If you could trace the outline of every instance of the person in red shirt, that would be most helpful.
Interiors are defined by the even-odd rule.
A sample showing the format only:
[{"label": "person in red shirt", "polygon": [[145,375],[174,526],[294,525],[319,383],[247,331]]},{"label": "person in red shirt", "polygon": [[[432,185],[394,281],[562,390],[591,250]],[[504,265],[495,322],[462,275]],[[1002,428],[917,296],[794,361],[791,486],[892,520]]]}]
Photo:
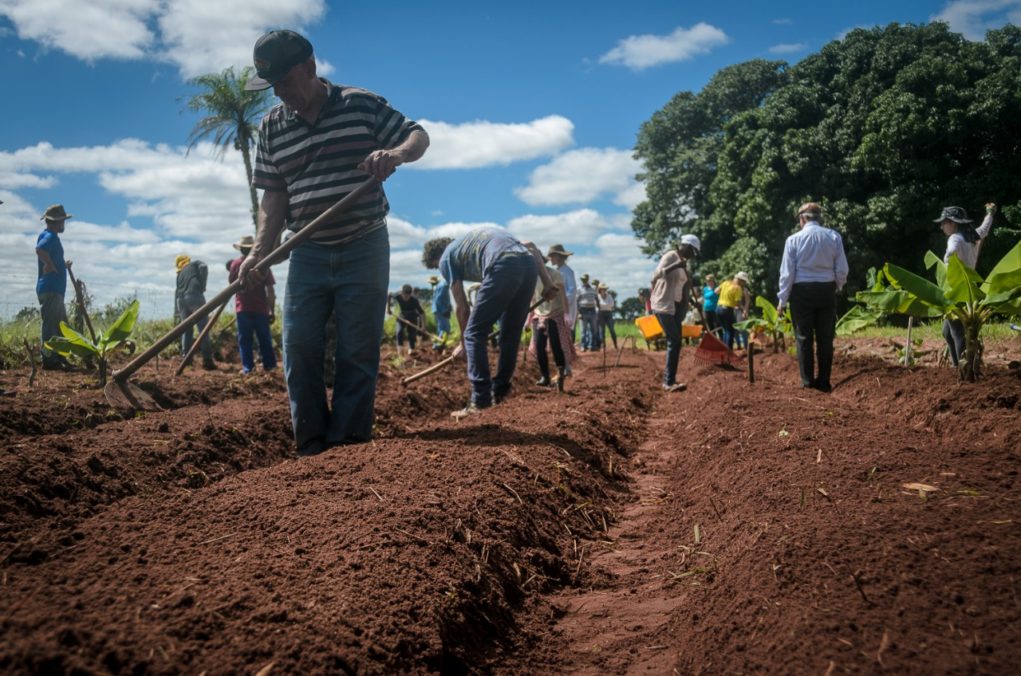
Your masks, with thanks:
[{"label": "person in red shirt", "polygon": [[[258,340],[260,353],[264,370],[269,371],[276,368],[277,364],[270,328],[274,315],[275,307],[274,278],[271,271],[267,271],[265,279],[262,284],[251,284],[236,294],[235,299],[237,334],[243,374],[248,374],[254,369],[253,334]],[[254,236],[245,236],[232,246],[241,252],[241,257],[228,262],[229,281],[233,282],[238,278],[240,267],[254,246]]]}]

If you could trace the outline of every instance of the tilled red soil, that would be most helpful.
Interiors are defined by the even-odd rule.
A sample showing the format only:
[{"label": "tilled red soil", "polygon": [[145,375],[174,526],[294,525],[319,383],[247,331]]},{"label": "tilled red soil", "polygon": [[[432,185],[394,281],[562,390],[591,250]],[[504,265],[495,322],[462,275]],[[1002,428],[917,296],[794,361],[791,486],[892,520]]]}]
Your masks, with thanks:
[{"label": "tilled red soil", "polygon": [[[463,364],[404,388],[399,379],[436,359],[427,353],[411,364],[386,358],[377,399],[377,440],[300,460],[293,457],[284,388],[278,373],[246,378],[223,371],[169,378],[174,365],[142,370],[136,382],[156,395],[168,410],[135,416],[110,410],[82,376],[44,373],[34,388],[0,400],[0,670],[20,672],[289,673],[422,671],[638,672],[658,673],[895,671],[1007,672],[1021,657],[1016,638],[1020,541],[1017,473],[1021,434],[1018,372],[992,359],[984,382],[962,386],[950,370],[900,368],[858,350],[839,357],[831,396],[799,389],[795,362],[785,354],[757,359],[757,382],[750,387],[742,373],[699,366],[686,347],[681,364],[689,391],[666,395],[656,387],[662,354],[625,352],[619,368],[602,369],[602,355],[584,355],[564,395],[533,386],[532,364],[518,371],[515,397],[459,424],[445,414],[466,401]],[[10,388],[23,374],[0,373],[0,385]],[[904,488],[913,481],[939,490]]]}]

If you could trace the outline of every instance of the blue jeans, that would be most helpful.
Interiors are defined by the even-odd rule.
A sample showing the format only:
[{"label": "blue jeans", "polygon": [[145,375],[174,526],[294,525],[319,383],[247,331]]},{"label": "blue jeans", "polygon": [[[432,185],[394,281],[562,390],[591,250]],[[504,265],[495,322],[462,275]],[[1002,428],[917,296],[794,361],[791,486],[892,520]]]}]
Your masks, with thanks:
[{"label": "blue jeans", "polygon": [[[294,435],[299,455],[313,455],[335,445],[368,441],[372,435],[374,400],[389,276],[389,245],[387,229],[381,228],[357,240],[334,248],[306,242],[291,253],[283,307],[283,334],[284,364]],[[336,332],[335,375],[332,396],[332,411],[327,402],[324,376],[325,328],[332,312],[335,316]]]},{"label": "blue jeans", "polygon": [[269,315],[255,312],[242,311],[237,313],[237,337],[241,361],[244,372],[248,373],[254,369],[254,346],[253,335],[258,340],[262,364],[265,370],[271,370],[277,366],[270,328]]},{"label": "blue jeans", "polygon": [[[209,319],[208,315],[204,315],[194,326],[188,328],[181,336],[181,342],[182,355],[187,354],[194,344],[196,332],[200,333],[204,330]],[[179,309],[181,320],[186,319],[207,302],[203,295],[197,296],[187,296],[181,299]],[[212,353],[211,340],[208,333],[201,340],[199,348],[205,363],[209,363],[213,361]]]},{"label": "blue jeans", "polygon": [[686,311],[684,304],[675,302],[675,314],[655,313],[666,337],[667,345],[667,356],[663,379],[663,383],[668,386],[676,383],[676,374],[678,369],[682,340],[682,326]]},{"label": "blue jeans", "polygon": [[[472,401],[480,408],[491,406],[494,397],[502,399],[509,393],[518,355],[518,349],[538,275],[535,260],[529,253],[507,253],[500,257],[486,273],[480,287],[464,333],[464,341],[468,367],[468,375],[472,388]],[[491,379],[487,348],[488,335],[496,321],[500,321],[498,370],[495,378]]]},{"label": "blue jeans", "polygon": [[437,330],[436,334],[440,339],[444,339],[451,333],[451,323],[449,314],[443,313],[435,316]]},{"label": "blue jeans", "polygon": [[[67,318],[63,295],[49,292],[37,293],[41,311],[41,341],[44,346],[48,338],[62,336],[59,326],[61,321],[67,323]],[[51,366],[65,362],[64,358],[43,347],[41,352],[43,365]]]},{"label": "blue jeans", "polygon": [[597,348],[598,344],[596,339],[598,323],[598,314],[596,308],[580,308],[579,313],[582,329],[581,348],[587,350],[593,350]]}]

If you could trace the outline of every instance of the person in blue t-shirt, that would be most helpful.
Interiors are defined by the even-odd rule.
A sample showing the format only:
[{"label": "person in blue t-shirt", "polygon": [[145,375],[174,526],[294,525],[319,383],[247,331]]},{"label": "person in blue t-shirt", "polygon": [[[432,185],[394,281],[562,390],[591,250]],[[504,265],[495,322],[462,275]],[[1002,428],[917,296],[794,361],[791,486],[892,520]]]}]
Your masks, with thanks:
[{"label": "person in blue t-shirt", "polygon": [[[459,239],[439,238],[424,243],[423,264],[430,269],[439,268],[441,280],[436,289],[437,312],[449,311],[448,287],[453,296],[462,338],[461,346],[454,350],[453,355],[466,354],[468,375],[472,388],[471,400],[465,408],[452,413],[453,417],[460,419],[501,401],[509,394],[522,334],[537,279],[542,278],[545,298],[551,298],[560,290],[553,282],[545,266],[542,255],[533,243],[519,241],[502,228],[485,226],[470,231]],[[487,337],[497,320],[500,326],[498,370],[491,379],[487,348]],[[470,309],[463,282],[480,282],[474,307]]]},{"label": "person in blue t-shirt", "polygon": [[[65,261],[63,248],[59,236],[65,229],[65,221],[71,218],[60,203],[49,207],[41,218],[47,226],[37,239],[36,249],[38,268],[36,291],[41,310],[41,340],[44,346],[49,338],[61,335],[59,327],[61,321],[68,322],[64,302],[67,283],[67,270],[73,263],[69,260]],[[42,365],[45,370],[67,370],[71,368],[69,363],[61,356],[43,347],[42,352]]]},{"label": "person in blue t-shirt", "polygon": [[443,294],[444,298],[441,300],[436,292],[436,289],[440,281],[439,277],[434,275],[428,278],[433,291],[432,302],[432,309],[436,323],[436,337],[440,339],[439,342],[433,342],[433,348],[437,350],[441,349],[446,342],[448,336],[451,330],[451,323],[450,325],[451,313],[450,302],[448,293],[445,289]]}]

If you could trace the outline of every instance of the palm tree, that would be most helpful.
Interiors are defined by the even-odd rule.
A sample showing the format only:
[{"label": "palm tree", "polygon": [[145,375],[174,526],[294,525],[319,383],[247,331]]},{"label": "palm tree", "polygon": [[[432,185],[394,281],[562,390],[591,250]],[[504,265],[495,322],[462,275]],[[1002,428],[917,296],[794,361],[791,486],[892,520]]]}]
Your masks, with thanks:
[{"label": "palm tree", "polygon": [[253,176],[251,148],[254,144],[258,125],[270,102],[270,90],[245,91],[245,83],[253,74],[253,67],[245,67],[237,74],[232,66],[217,74],[209,74],[197,77],[189,81],[190,85],[204,88],[202,92],[191,96],[186,107],[193,112],[208,112],[209,114],[198,121],[189,135],[189,151],[198,142],[211,136],[218,149],[218,154],[221,158],[229,146],[241,151],[245,166],[250,194],[253,223],[257,226],[258,201],[256,191],[252,184]]}]

